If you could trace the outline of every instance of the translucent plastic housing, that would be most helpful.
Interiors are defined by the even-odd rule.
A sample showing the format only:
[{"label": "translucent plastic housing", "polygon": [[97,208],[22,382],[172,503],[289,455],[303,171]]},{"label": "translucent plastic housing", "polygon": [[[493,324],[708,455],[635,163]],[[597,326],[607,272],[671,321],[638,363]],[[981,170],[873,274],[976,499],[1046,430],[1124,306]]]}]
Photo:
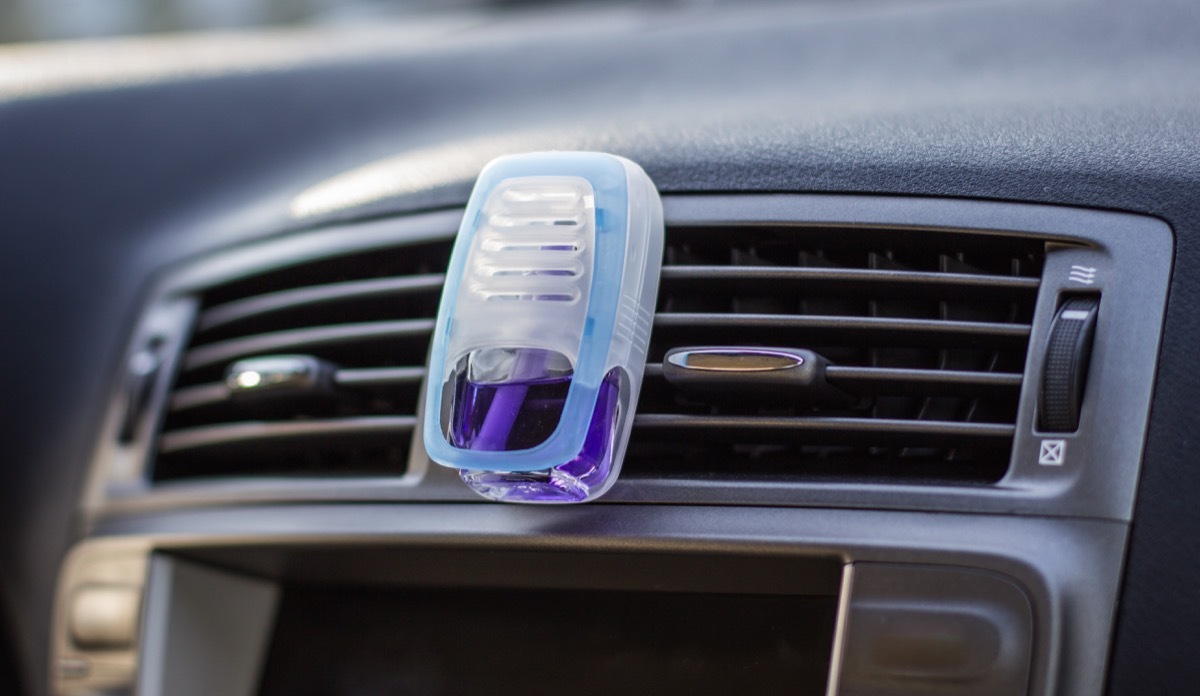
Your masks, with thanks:
[{"label": "translucent plastic housing", "polygon": [[454,316],[444,359],[448,369],[471,351],[487,348],[537,347],[562,354],[573,366],[577,360],[588,310],[595,241],[595,216],[593,188],[586,179],[575,177],[525,177],[502,180],[488,195],[468,252],[464,277],[454,300]]},{"label": "translucent plastic housing", "polygon": [[433,461],[459,469],[467,484],[489,498],[521,502],[577,502],[597,497],[609,488],[619,472],[642,379],[662,256],[662,211],[657,192],[642,170],[628,160],[600,153],[537,153],[498,159],[485,168],[472,195],[453,251],[433,341],[425,408],[424,444]]}]

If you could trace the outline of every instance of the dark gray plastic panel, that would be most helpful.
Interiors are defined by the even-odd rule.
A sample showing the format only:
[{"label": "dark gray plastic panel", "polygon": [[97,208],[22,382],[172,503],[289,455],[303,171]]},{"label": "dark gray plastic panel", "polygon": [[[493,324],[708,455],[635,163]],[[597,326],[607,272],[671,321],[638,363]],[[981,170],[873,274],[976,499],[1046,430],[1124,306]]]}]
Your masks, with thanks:
[{"label": "dark gray plastic panel", "polygon": [[[1142,450],[1171,261],[1172,235],[1168,226],[1155,218],[1095,210],[995,202],[891,197],[776,194],[772,195],[664,195],[667,224],[717,227],[726,224],[838,225],[930,229],[1023,235],[1048,240],[1046,262],[1031,339],[1010,473],[996,485],[973,487],[833,483],[672,480],[625,478],[602,501],[794,505],[983,512],[1130,519]],[[416,437],[408,474],[397,478],[326,480],[267,479],[191,481],[149,487],[144,465],[151,443],[144,439],[127,446],[114,444],[121,400],[114,398],[107,429],[96,454],[87,508],[107,514],[213,503],[321,500],[473,500],[454,474],[430,463]],[[245,274],[334,253],[450,236],[457,225],[459,212],[445,211],[292,235],[209,258],[169,276],[154,296],[130,352],[155,331],[167,334],[171,346],[180,345],[192,319],[188,296],[196,289]],[[1043,437],[1034,428],[1042,351],[1059,295],[1082,289],[1103,294],[1081,427],[1074,435]],[[1062,465],[1039,464],[1046,440],[1061,441]],[[150,413],[160,411],[169,385],[162,377]],[[1072,279],[1072,266],[1089,268],[1087,285]]]},{"label": "dark gray plastic panel", "polygon": [[[1034,636],[1029,676],[1031,694],[1096,694],[1100,692],[1127,526],[1109,521],[882,511],[639,505],[548,507],[440,504],[375,505],[374,504],[265,506],[195,509],[108,519],[93,529],[93,544],[129,537],[160,550],[270,578],[291,576],[311,582],[363,582],[374,563],[376,582],[488,587],[595,587],[578,571],[626,559],[630,572],[613,579],[612,588],[637,589],[779,592],[783,578],[741,577],[786,568],[815,575],[794,583],[797,592],[829,592],[829,560],[852,564],[909,564],[981,572],[982,583],[967,582],[963,591],[997,595],[987,588],[998,578],[1028,597]],[[864,596],[905,602],[918,593],[913,583],[883,576],[880,585],[864,584]],[[713,575],[700,581],[680,579],[679,569],[698,568],[696,558],[725,558],[724,564],[704,566]],[[653,568],[674,562],[680,563],[661,583]],[[546,571],[531,575],[518,567],[524,560]]]}]

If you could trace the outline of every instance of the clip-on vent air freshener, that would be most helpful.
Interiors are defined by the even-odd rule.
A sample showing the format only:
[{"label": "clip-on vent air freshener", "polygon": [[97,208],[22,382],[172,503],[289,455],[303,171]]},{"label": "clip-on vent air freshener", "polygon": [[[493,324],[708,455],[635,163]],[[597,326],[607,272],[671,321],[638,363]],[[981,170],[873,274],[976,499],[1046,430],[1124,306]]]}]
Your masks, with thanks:
[{"label": "clip-on vent air freshener", "polygon": [[554,152],[501,157],[484,168],[471,195],[450,261],[432,345],[425,401],[424,445],[433,461],[457,469],[468,486],[485,497],[509,502],[566,503],[589,501],[605,493],[617,478],[627,444],[645,364],[663,251],[663,215],[657,190],[642,169],[628,160],[602,153]]}]

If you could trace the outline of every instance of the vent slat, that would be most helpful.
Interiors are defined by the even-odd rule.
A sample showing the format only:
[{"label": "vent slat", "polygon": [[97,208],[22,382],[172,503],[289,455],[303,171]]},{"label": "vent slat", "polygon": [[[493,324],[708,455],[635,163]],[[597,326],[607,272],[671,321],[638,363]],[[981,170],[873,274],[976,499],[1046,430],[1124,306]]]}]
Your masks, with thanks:
[{"label": "vent slat", "polygon": [[230,394],[228,387],[223,383],[205,383],[175,390],[171,395],[168,407],[170,411],[181,411],[209,406],[221,403],[228,399]]},{"label": "vent slat", "polygon": [[346,436],[409,434],[416,427],[416,418],[412,416],[393,416],[389,417],[364,417],[340,419],[273,422],[239,422],[177,430],[166,433],[161,437],[159,449],[161,454],[170,454],[242,443],[261,443],[280,440],[313,439]]},{"label": "vent slat", "polygon": [[306,350],[324,346],[376,340],[426,336],[432,332],[435,323],[433,319],[412,319],[397,321],[385,321],[304,328],[243,337],[201,346],[188,351],[185,355],[183,363],[184,370],[192,370],[242,357],[273,352]]},{"label": "vent slat", "polygon": [[[334,383],[341,386],[353,388],[377,388],[404,385],[418,385],[426,373],[425,367],[399,367],[397,368],[372,368],[340,369],[335,372],[333,378]],[[223,402],[229,398],[230,394],[228,387],[223,383],[207,383],[179,389],[172,393],[169,406],[170,410],[177,411],[209,406]]]},{"label": "vent slat", "polygon": [[396,368],[371,368],[343,369],[336,372],[334,379],[337,384],[350,387],[379,387],[406,384],[404,385],[418,384],[424,377],[427,370],[423,367],[400,367]]},{"label": "vent slat", "polygon": [[758,443],[766,441],[781,442],[800,440],[812,443],[845,442],[868,442],[872,444],[907,445],[957,443],[1012,440],[1015,429],[1012,424],[833,417],[698,416],[674,414],[638,414],[634,420],[634,428],[643,431],[675,432],[681,437],[716,441],[741,440]]},{"label": "vent slat", "polygon": [[[826,372],[828,378],[838,386],[887,394],[889,389],[916,390],[933,395],[984,392],[988,393],[1018,390],[1022,382],[1021,374],[956,371],[858,367],[830,365]],[[334,377],[335,383],[349,387],[380,387],[418,384],[427,372],[423,367],[403,367],[399,368],[367,368],[338,370]],[[170,409],[174,411],[211,405],[225,400],[230,396],[227,387],[221,383],[209,383],[176,390],[171,397]],[[647,363],[645,371],[646,379],[657,379],[662,377],[662,363]]]},{"label": "vent slat", "polygon": [[217,306],[205,311],[197,321],[197,332],[201,333],[223,325],[278,311],[302,309],[324,303],[361,300],[380,297],[405,295],[410,293],[440,291],[445,282],[445,274],[426,274],[414,276],[372,279],[306,287],[251,297]]},{"label": "vent slat", "polygon": [[[889,393],[892,389],[907,393],[916,392],[933,395],[949,394],[996,393],[1014,392],[1021,388],[1023,377],[1020,373],[1005,373],[970,371],[864,367],[835,365],[829,365],[826,369],[826,376],[835,385],[858,392]],[[647,363],[644,373],[646,380],[662,379],[662,363]]]},{"label": "vent slat", "polygon": [[926,370],[895,368],[880,368],[831,365],[826,368],[826,376],[834,384],[848,389],[867,390],[877,393],[887,393],[891,390],[932,394],[969,394],[1011,392],[1019,390],[1022,384],[1023,375],[1016,373],[940,370]]},{"label": "vent slat", "polygon": [[922,286],[937,288],[1030,292],[1035,293],[1041,283],[1038,278],[981,274],[949,273],[872,269],[803,267],[683,265],[684,266],[663,266],[661,278],[665,281],[738,282],[760,282],[783,281],[807,285],[850,285],[868,288],[901,288],[907,290]]},{"label": "vent slat", "polygon": [[769,329],[779,331],[805,331],[821,340],[831,332],[850,332],[858,334],[874,334],[883,339],[897,338],[922,343],[937,341],[968,342],[979,339],[989,339],[1015,341],[1027,340],[1031,329],[1030,324],[918,319],[866,316],[805,316],[778,314],[675,313],[659,313],[654,318],[654,327],[689,329]]}]

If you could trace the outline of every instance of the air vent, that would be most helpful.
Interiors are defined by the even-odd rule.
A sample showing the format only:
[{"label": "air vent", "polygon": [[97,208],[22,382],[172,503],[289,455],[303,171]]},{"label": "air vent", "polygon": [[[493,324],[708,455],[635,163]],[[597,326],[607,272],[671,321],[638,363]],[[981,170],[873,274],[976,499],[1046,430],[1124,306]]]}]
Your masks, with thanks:
[{"label": "air vent", "polygon": [[[152,478],[156,481],[219,476],[301,475],[306,476],[403,475],[415,422],[415,407],[450,247],[449,240],[392,247],[295,264],[206,289],[191,340],[182,357],[157,446]],[[259,381],[228,384],[229,369],[242,360],[284,355],[320,366],[320,389],[237,389]]]},{"label": "air vent", "polygon": [[[625,465],[626,476],[762,482],[773,479],[981,484],[997,481],[1008,471],[1024,365],[1045,252],[1042,241],[1021,237],[914,230],[756,226],[668,227],[666,257],[650,356],[634,434]],[[771,346],[812,350],[830,361],[827,379],[850,397],[843,404],[812,406],[750,392],[707,399],[675,390],[662,376],[661,360],[670,349],[683,346]]]},{"label": "air vent", "polygon": [[[625,467],[625,477],[738,482],[811,481],[987,484],[1003,478],[1009,464],[1029,337],[1045,254],[1044,242],[1036,238],[933,230],[740,225],[690,226],[668,224],[666,256],[646,378]],[[449,230],[442,241],[397,246],[291,265],[205,289],[191,342],[182,356],[152,470],[153,481],[222,476],[398,476],[405,472],[424,364],[450,247]],[[668,350],[681,347],[755,346],[811,350],[829,361],[827,380],[850,398],[842,404],[807,404],[750,390],[713,399],[676,389],[663,378],[662,361]],[[230,368],[247,358],[297,355],[319,360],[332,373],[324,396],[301,392],[269,398],[239,398],[226,382]]]},{"label": "air vent", "polygon": [[[665,257],[643,390],[620,481],[606,499],[616,502],[846,506],[1102,517],[1128,514],[1144,435],[1172,250],[1170,229],[1155,219],[1109,212],[979,201],[868,196],[675,194],[663,196],[666,227]],[[198,260],[165,277],[132,335],[127,379],[111,397],[105,438],[92,465],[105,474],[108,499],[127,511],[142,505],[321,500],[459,501],[473,497],[452,472],[409,457],[422,450],[412,438],[431,329],[460,210],[446,209],[293,233]],[[1044,433],[1038,401],[1057,312],[1074,298],[1101,298],[1077,431]],[[770,363],[777,372],[735,379],[702,371],[761,368]],[[298,364],[311,365],[317,390],[295,383]],[[284,383],[275,399],[255,383]]]}]

